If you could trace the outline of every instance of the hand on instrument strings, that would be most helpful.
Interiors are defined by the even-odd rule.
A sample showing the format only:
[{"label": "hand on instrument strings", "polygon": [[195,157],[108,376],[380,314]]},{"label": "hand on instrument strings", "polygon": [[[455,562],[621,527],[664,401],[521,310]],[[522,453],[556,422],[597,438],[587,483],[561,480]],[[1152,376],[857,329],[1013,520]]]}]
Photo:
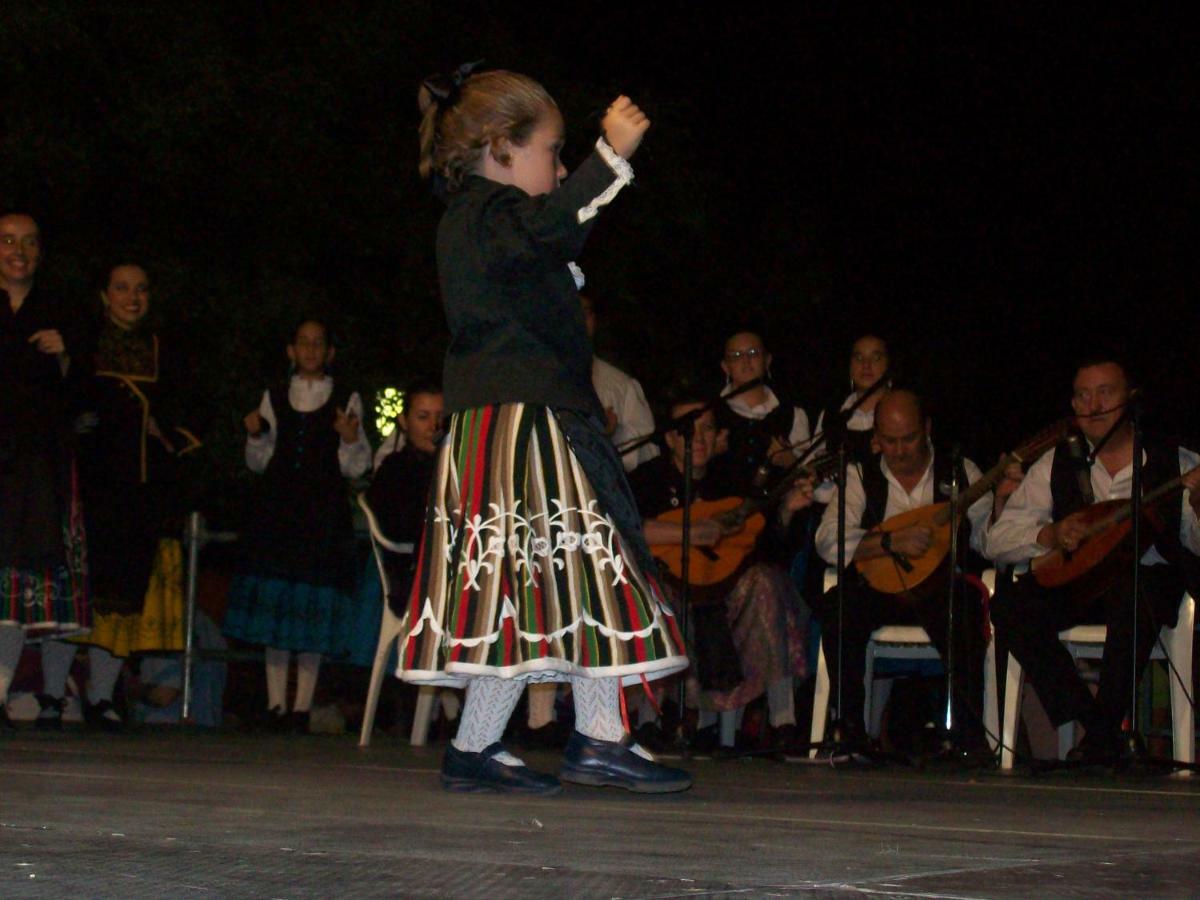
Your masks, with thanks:
[{"label": "hand on instrument strings", "polygon": [[638,148],[646,131],[650,126],[650,121],[640,109],[625,95],[620,95],[608,109],[601,125],[606,140],[616,153],[626,159],[631,158]]},{"label": "hand on instrument strings", "polygon": [[254,410],[245,416],[243,420],[244,425],[248,433],[251,437],[255,437],[259,436],[263,429],[263,420],[258,410]]},{"label": "hand on instrument strings", "polygon": [[344,443],[353,445],[358,439],[358,432],[359,420],[358,416],[346,413],[340,406],[336,411],[333,425]]},{"label": "hand on instrument strings", "polygon": [[1025,474],[1020,463],[1014,462],[1005,467],[1003,479],[997,484],[994,490],[994,512],[993,519],[998,518],[1008,499],[1020,484]]},{"label": "hand on instrument strings", "polygon": [[927,524],[921,523],[891,532],[891,547],[892,551],[906,557],[916,558],[922,556],[928,549],[932,541],[932,528]]},{"label": "hand on instrument strings", "polygon": [[812,478],[806,476],[797,480],[784,496],[779,506],[779,517],[781,524],[785,527],[789,525],[795,513],[810,506],[813,502],[813,494],[814,486]]},{"label": "hand on instrument strings", "polygon": [[[1050,539],[1050,545],[1068,552],[1072,552],[1076,550],[1085,536],[1087,527],[1082,512],[1075,512],[1060,521],[1045,527],[1051,530]],[[1041,543],[1043,535],[1039,533],[1039,543]]]},{"label": "hand on instrument strings", "polygon": [[48,354],[59,354],[65,352],[65,344],[60,332],[54,329],[44,329],[35,332],[28,338],[27,343],[35,344],[38,351]]},{"label": "hand on instrument strings", "polygon": [[768,448],[767,459],[770,464],[776,466],[785,467],[795,462],[795,457],[789,445],[777,436],[772,438]]},{"label": "hand on instrument strings", "polygon": [[611,436],[615,431],[619,421],[616,413],[611,407],[606,407],[604,411],[605,413],[605,431],[606,435]]},{"label": "hand on instrument strings", "polygon": [[1188,500],[1191,506],[1198,516],[1200,516],[1200,467],[1197,467],[1180,477],[1184,488],[1190,492]]},{"label": "hand on instrument strings", "polygon": [[715,519],[696,519],[691,524],[691,543],[695,546],[715,546],[724,535],[721,526]]}]

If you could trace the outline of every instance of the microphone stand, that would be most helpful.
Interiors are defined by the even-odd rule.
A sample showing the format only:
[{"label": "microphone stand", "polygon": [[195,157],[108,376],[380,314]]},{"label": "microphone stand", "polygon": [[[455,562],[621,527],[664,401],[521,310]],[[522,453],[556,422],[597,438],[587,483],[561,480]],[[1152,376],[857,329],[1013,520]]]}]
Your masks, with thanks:
[{"label": "microphone stand", "polygon": [[[696,421],[719,403],[728,398],[759,386],[763,383],[763,379],[755,379],[724,395],[719,395],[700,407],[671,420],[658,430],[635,441],[619,451],[622,455],[633,451],[648,443],[658,440],[673,431],[680,434],[684,442],[684,488],[680,571],[681,581],[677,614],[681,632],[686,642],[692,639],[688,633],[690,624],[690,583],[691,515],[693,472],[692,448]],[[676,747],[686,756],[691,747],[686,724],[686,678],[681,676],[679,681],[677,698],[679,719],[675,739]]]},{"label": "microphone stand", "polygon": [[1129,720],[1129,729],[1126,736],[1127,749],[1134,759],[1145,756],[1145,743],[1139,731],[1138,720],[1139,704],[1138,689],[1140,673],[1137,666],[1136,649],[1138,645],[1139,614],[1142,602],[1141,589],[1141,544],[1142,516],[1143,440],[1140,399],[1135,394],[1126,410],[1132,427],[1131,536],[1133,550],[1132,557],[1132,591],[1133,595],[1131,645],[1131,702]]},{"label": "microphone stand", "polygon": [[955,647],[955,605],[957,592],[960,533],[959,521],[961,448],[956,443],[952,449],[949,504],[951,528],[949,554],[949,571],[946,652],[944,662],[946,685],[946,700],[944,724],[945,733],[942,748],[944,754],[953,754],[955,749],[955,722],[953,712]]}]

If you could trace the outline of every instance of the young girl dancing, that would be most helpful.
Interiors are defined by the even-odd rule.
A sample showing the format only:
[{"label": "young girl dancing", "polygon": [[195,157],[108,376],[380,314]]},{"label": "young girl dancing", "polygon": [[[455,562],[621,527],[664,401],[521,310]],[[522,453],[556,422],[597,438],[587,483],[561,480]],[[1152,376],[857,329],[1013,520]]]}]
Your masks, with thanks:
[{"label": "young girl dancing", "polygon": [[647,792],[679,791],[691,785],[688,773],[661,765],[629,740],[620,713],[620,685],[676,673],[688,664],[673,614],[651,574],[653,569],[622,466],[604,432],[604,415],[591,384],[591,352],[578,295],[583,275],[574,263],[597,215],[634,176],[628,162],[651,123],[624,95],[609,106],[595,150],[569,179],[560,160],[564,122],[553,100],[539,84],[517,73],[493,72],[428,80],[422,88],[421,171],[444,187],[448,206],[437,233],[437,259],[442,297],[452,337],[445,361],[445,403],[452,417],[438,460],[400,651],[399,676],[412,682],[468,686],[461,725],[444,758],[441,777],[447,790],[554,793],[562,789],[556,777],[531,771],[498,742],[527,682],[571,681],[577,718],[560,775],[563,780]]},{"label": "young girl dancing", "polygon": [[[360,396],[341,387],[325,372],[335,353],[325,324],[307,319],[296,328],[287,352],[295,371],[288,383],[266,390],[259,407],[243,419],[247,431],[246,462],[251,470],[262,474],[255,523],[245,538],[246,554],[243,573],[234,578],[223,633],[265,646],[269,728],[306,732],[322,654],[341,652],[339,621],[349,607],[354,574],[352,521],[344,479],[361,476],[371,464],[371,450],[361,425],[362,407]],[[296,693],[290,716],[286,699],[290,653],[297,653]]]}]

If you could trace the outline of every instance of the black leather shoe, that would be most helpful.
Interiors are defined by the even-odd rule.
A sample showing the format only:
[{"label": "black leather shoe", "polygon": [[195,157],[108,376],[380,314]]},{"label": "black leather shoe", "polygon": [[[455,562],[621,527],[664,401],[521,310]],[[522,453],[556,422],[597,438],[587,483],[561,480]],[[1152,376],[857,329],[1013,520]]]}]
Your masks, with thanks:
[{"label": "black leather shoe", "polygon": [[1068,752],[1066,758],[1067,762],[1085,769],[1109,769],[1119,767],[1124,760],[1124,750],[1121,733],[1109,730],[1096,729],[1087,731],[1079,744]]},{"label": "black leather shoe", "polygon": [[0,700],[0,734],[7,733],[12,733],[16,731],[16,727],[11,720],[7,712],[6,706],[6,702]]},{"label": "black leather shoe", "polygon": [[560,775],[563,781],[594,786],[614,786],[638,793],[666,793],[687,790],[693,782],[690,773],[647,760],[631,750],[631,742],[628,736],[621,742],[609,742],[587,737],[576,730],[568,742]]},{"label": "black leather shoe", "polygon": [[112,702],[104,699],[95,704],[86,705],[84,713],[87,725],[91,728],[111,733],[118,733],[124,731],[124,721],[116,710]]},{"label": "black leather shoe", "polygon": [[493,758],[505,750],[499,741],[479,752],[466,752],[456,749],[452,744],[448,746],[444,758],[440,777],[444,788],[452,792],[483,792],[522,793],[540,795],[551,795],[561,793],[562,786],[558,779],[551,775],[537,772],[524,765],[516,766],[507,765]]},{"label": "black leather shoe", "polygon": [[61,698],[57,698],[44,694],[37,694],[37,699],[41,708],[40,712],[34,724],[36,730],[57,731],[62,729],[62,719],[65,700]]}]

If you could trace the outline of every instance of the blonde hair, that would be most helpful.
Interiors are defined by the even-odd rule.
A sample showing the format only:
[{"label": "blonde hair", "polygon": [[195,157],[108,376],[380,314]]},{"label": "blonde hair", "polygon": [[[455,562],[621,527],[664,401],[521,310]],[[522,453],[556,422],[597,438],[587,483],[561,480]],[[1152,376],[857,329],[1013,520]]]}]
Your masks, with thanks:
[{"label": "blonde hair", "polygon": [[[437,99],[427,86],[422,86],[419,96],[423,116],[419,131],[420,146],[419,169],[422,178],[436,174],[446,178],[448,190],[458,190],[466,176],[473,172],[487,145],[503,137],[516,146],[523,146],[548,111],[558,109],[553,100],[540,84],[524,75],[502,70],[495,70],[471,75],[446,99]],[[498,161],[507,164],[507,155],[497,155]]]}]

